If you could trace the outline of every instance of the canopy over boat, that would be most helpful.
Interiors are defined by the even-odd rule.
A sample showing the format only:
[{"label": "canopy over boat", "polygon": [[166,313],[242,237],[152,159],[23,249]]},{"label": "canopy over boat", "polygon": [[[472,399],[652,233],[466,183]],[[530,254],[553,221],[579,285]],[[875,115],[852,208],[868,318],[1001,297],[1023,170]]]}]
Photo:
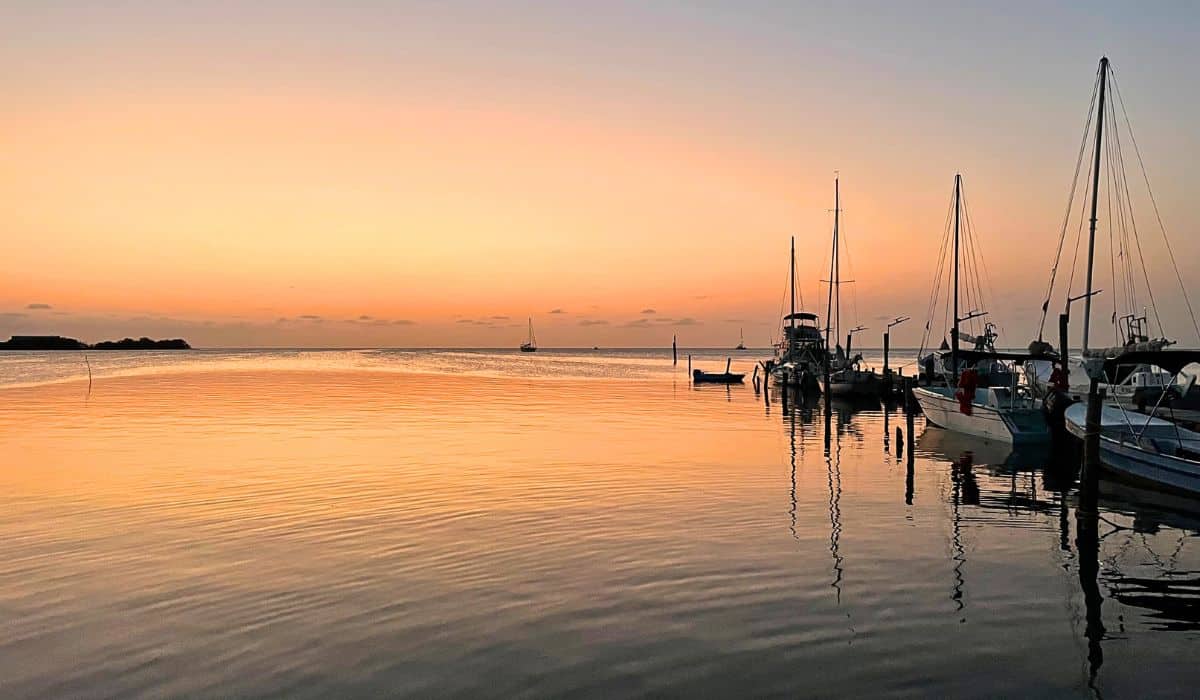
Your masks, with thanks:
[{"label": "canopy over boat", "polygon": [[[1010,352],[997,352],[966,350],[961,349],[957,351],[957,358],[962,362],[971,363],[989,360],[997,360],[1010,361],[1021,364],[1027,361],[1046,358],[1028,353]],[[942,358],[950,358],[953,351],[941,351]]]},{"label": "canopy over boat", "polygon": [[1134,365],[1150,365],[1159,367],[1177,375],[1188,365],[1194,363],[1200,363],[1200,350],[1161,350],[1159,351],[1137,351],[1125,352],[1113,357],[1106,358],[1104,365],[1106,373],[1113,374],[1119,367]]},{"label": "canopy over boat", "polygon": [[817,314],[808,312],[797,312],[788,314],[784,318],[785,321],[794,319],[797,320],[810,320],[814,322],[818,320]]}]

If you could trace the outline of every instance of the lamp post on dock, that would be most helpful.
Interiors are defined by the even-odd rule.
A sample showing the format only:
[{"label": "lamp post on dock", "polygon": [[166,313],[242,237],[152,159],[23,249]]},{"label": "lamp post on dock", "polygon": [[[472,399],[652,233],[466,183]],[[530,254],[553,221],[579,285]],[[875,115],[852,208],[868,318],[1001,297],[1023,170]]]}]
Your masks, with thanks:
[{"label": "lamp post on dock", "polygon": [[889,374],[890,329],[910,319],[908,316],[899,316],[887,324],[883,336],[883,374],[886,381]]}]

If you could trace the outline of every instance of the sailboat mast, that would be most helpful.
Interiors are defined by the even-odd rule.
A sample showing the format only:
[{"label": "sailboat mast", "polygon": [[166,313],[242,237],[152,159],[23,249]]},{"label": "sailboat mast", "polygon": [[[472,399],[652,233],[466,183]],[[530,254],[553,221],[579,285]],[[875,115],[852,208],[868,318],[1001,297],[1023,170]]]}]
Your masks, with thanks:
[{"label": "sailboat mast", "polygon": [[837,284],[835,277],[838,228],[838,204],[839,190],[838,179],[835,177],[835,219],[833,231],[833,244],[829,277],[829,284],[826,319],[825,346],[827,354],[825,363],[828,367],[828,353],[830,346],[830,336],[833,320],[833,310],[834,288]]},{"label": "sailboat mast", "polygon": [[951,334],[951,358],[953,385],[957,387],[959,370],[958,363],[959,335],[959,258],[961,183],[961,174],[955,173],[954,234],[953,301],[953,322]]},{"label": "sailboat mast", "polygon": [[1083,326],[1082,349],[1085,353],[1089,346],[1090,316],[1093,291],[1093,268],[1095,239],[1097,220],[1098,191],[1100,175],[1102,141],[1105,106],[1106,80],[1108,69],[1108,57],[1102,57],[1099,66],[1100,78],[1093,169],[1091,212],[1089,231],[1085,305]]},{"label": "sailboat mast", "polygon": [[791,240],[790,266],[789,270],[791,299],[789,319],[790,323],[790,327],[794,330],[795,326],[796,300],[795,262],[795,256],[794,235]]},{"label": "sailboat mast", "polygon": [[[835,215],[833,243],[834,269],[834,281],[833,285],[835,302],[835,319],[834,330],[836,334],[840,334],[840,257],[839,238],[840,228],[839,224],[840,210],[840,192],[839,179],[835,177]],[[835,344],[839,335],[835,335]]]}]

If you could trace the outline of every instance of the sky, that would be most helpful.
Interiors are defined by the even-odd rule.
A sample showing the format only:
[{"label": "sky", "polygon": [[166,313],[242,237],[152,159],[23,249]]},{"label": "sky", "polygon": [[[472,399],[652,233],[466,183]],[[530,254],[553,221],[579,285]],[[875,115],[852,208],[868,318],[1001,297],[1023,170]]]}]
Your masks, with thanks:
[{"label": "sky", "polygon": [[[1109,55],[1186,288],[1200,290],[1200,224],[1194,214],[1200,111],[1194,68],[1200,61],[1200,9],[1192,3],[978,3],[564,2],[7,2],[0,6],[0,195],[4,242],[0,265],[0,334],[57,333],[92,341],[129,335],[183,336],[197,346],[504,347],[519,344],[532,317],[541,346],[665,346],[676,333],[685,346],[766,345],[778,331],[787,285],[789,236],[796,236],[803,306],[825,315],[835,173],[841,180],[843,325],[865,325],[863,345],[876,346],[885,318],[913,316],[893,332],[895,346],[920,343],[955,174],[960,171],[992,292],[983,301],[1009,347],[1036,337],[1099,57]],[[1200,345],[1149,203],[1139,200],[1134,209],[1163,327],[1185,345]],[[1100,295],[1092,321],[1107,328],[1113,300]],[[1109,260],[1104,220],[1097,255]],[[1142,176],[1126,152],[1130,182]]]}]

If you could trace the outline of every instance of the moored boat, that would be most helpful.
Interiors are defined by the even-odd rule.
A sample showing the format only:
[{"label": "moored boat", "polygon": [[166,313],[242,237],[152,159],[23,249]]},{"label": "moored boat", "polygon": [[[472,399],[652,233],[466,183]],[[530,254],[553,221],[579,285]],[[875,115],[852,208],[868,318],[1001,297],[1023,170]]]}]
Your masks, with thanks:
[{"label": "moored boat", "polygon": [[967,388],[957,389],[946,387],[914,387],[912,391],[928,422],[938,427],[1000,442],[1018,445],[1050,441],[1051,434],[1039,404],[1031,397],[1018,390],[1015,394],[1010,387],[991,387],[970,389],[970,394],[965,393]]},{"label": "moored boat", "polygon": [[[1200,496],[1200,434],[1183,428],[1167,420],[1126,411],[1118,406],[1110,404],[1101,408],[1099,444],[1102,467],[1114,475],[1149,487]],[[1066,430],[1082,440],[1086,437],[1086,403],[1076,403],[1067,408],[1064,415]]]},{"label": "moored boat", "polygon": [[693,370],[693,382],[698,384],[703,383],[732,384],[736,383],[739,384],[744,382],[744,373],[735,373],[729,372],[719,373],[707,372],[697,369]]}]

